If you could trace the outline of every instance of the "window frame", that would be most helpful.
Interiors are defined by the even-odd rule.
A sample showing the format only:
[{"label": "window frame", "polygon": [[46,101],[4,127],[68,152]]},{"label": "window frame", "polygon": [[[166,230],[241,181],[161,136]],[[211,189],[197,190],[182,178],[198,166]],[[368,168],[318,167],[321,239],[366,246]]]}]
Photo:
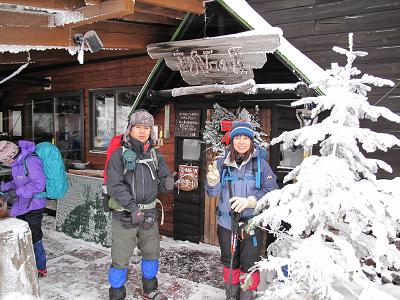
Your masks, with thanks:
[{"label": "window frame", "polygon": [[[114,131],[112,136],[116,136],[117,124],[117,120],[116,116],[117,112],[117,94],[127,92],[132,92],[136,93],[135,100],[139,94],[142,87],[140,84],[136,86],[123,87],[111,88],[107,88],[93,89],[89,90],[89,153],[106,153],[108,146],[104,147],[94,147],[95,125],[95,98],[96,94],[105,93],[113,94],[114,99],[113,114],[113,123]],[[133,106],[134,102],[133,100],[132,104]]]},{"label": "window frame", "polygon": [[81,123],[80,125],[82,129],[80,141],[82,146],[81,145],[82,151],[82,160],[85,156],[85,143],[84,138],[85,134],[84,121],[84,90],[73,90],[73,91],[46,93],[29,95],[27,98],[27,105],[30,105],[29,111],[30,123],[31,128],[28,130],[31,136],[32,141],[34,141],[34,128],[33,124],[34,120],[33,116],[34,112],[34,102],[42,100],[51,98],[53,107],[53,123],[52,125],[53,135],[55,135],[57,128],[56,119],[56,102],[58,98],[63,97],[75,96],[79,98],[80,109]]}]

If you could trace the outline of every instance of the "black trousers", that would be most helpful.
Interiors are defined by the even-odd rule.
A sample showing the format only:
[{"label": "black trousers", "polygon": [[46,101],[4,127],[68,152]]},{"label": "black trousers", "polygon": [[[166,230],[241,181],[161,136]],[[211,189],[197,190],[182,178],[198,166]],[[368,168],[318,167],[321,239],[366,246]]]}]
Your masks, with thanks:
[{"label": "black trousers", "polygon": [[[259,261],[261,252],[263,235],[261,228],[256,228],[254,231],[254,235],[251,236],[248,234],[245,235],[244,239],[240,238],[238,239],[236,248],[234,253],[233,262],[233,269],[237,269],[240,268],[243,272],[247,272],[254,264],[254,263]],[[220,247],[221,251],[221,261],[224,266],[230,267],[231,253],[231,231],[219,225],[218,224],[217,233]]]},{"label": "black trousers", "polygon": [[43,215],[45,208],[41,208],[43,209],[33,210],[27,213],[16,217],[19,219],[23,220],[27,222],[32,233],[32,242],[35,243],[41,240],[43,236],[42,227],[41,228],[42,223]]}]

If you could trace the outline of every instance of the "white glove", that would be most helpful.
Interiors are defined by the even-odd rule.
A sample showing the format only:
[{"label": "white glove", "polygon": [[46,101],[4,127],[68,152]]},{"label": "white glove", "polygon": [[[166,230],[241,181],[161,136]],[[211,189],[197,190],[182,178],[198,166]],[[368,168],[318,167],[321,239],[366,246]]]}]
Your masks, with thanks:
[{"label": "white glove", "polygon": [[246,208],[255,208],[257,204],[257,201],[255,197],[254,196],[250,196],[246,198],[242,197],[233,197],[229,199],[229,201],[231,204],[231,209],[238,213],[240,213]]},{"label": "white glove", "polygon": [[209,165],[208,167],[207,180],[209,186],[213,186],[217,185],[220,181],[220,175],[219,171],[217,167],[217,161],[214,161],[214,163]]}]

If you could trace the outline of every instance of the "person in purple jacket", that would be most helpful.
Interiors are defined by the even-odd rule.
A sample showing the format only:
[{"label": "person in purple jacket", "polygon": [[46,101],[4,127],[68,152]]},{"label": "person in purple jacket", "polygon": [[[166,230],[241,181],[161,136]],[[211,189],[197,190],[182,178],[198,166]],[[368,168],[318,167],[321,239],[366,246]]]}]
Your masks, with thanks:
[{"label": "person in purple jacket", "polygon": [[[260,279],[259,272],[252,272],[249,280],[244,283],[250,268],[260,260],[262,241],[262,230],[258,228],[248,233],[243,229],[247,222],[251,219],[258,200],[271,191],[278,188],[275,175],[266,161],[259,156],[259,147],[254,142],[254,132],[250,123],[241,121],[235,121],[232,126],[230,133],[230,145],[226,156],[219,159],[210,166],[207,174],[206,191],[210,197],[220,196],[217,209],[218,225],[217,232],[221,253],[221,259],[223,266],[223,275],[226,293],[226,299],[234,299],[247,300],[254,299],[254,293],[257,289]],[[232,221],[231,214],[239,214],[239,236],[234,247],[232,247]],[[230,270],[232,253],[233,252],[232,270]],[[258,163],[256,175],[254,165]],[[229,191],[231,184],[232,192]]]},{"label": "person in purple jacket", "polygon": [[32,155],[35,151],[35,145],[33,142],[21,140],[17,145],[8,141],[0,141],[0,163],[11,165],[12,171],[12,181],[0,184],[0,191],[6,194],[4,198],[12,205],[10,215],[27,222],[32,233],[32,239],[36,261],[38,276],[43,277],[47,276],[46,261],[46,255],[42,240],[43,234],[41,225],[47,199],[45,198],[35,198],[34,196],[39,193],[44,191],[46,180],[41,159],[36,155]]}]

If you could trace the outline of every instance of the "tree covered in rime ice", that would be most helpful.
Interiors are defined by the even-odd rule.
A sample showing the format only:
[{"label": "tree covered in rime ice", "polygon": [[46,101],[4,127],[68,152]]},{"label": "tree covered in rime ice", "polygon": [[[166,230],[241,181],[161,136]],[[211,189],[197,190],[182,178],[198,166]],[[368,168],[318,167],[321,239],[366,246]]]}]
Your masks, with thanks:
[{"label": "tree covered in rime ice", "polygon": [[[378,290],[379,285],[392,280],[400,271],[400,251],[396,247],[399,241],[400,223],[400,177],[393,180],[378,180],[375,175],[379,168],[392,173],[391,167],[382,160],[366,158],[365,152],[370,153],[379,150],[385,151],[396,145],[400,146],[400,140],[390,134],[378,133],[366,128],[360,128],[360,119],[368,119],[374,121],[381,117],[400,124],[400,117],[386,108],[369,105],[366,95],[371,90],[371,86],[393,86],[393,82],[368,75],[358,76],[361,72],[352,65],[357,56],[366,56],[367,52],[353,51],[352,34],[349,34],[349,50],[334,46],[333,51],[347,56],[347,64],[343,67],[334,62],[327,71],[327,77],[313,87],[324,91],[324,96],[306,98],[293,102],[293,106],[313,104],[312,117],[316,116],[323,111],[327,111],[330,115],[318,124],[284,133],[272,140],[272,144],[282,143],[284,148],[299,146],[307,147],[320,144],[320,156],[313,155],[305,158],[301,164],[285,177],[285,182],[295,179],[293,184],[289,184],[281,189],[269,193],[260,200],[256,210],[259,215],[255,217],[252,225],[269,226],[278,239],[268,247],[268,258],[258,263],[257,268],[275,270],[279,277],[267,289],[260,299],[342,299],[344,291],[355,299],[395,299]],[[284,276],[281,267],[287,265],[288,277]]]},{"label": "tree covered in rime ice", "polygon": [[258,119],[259,110],[258,106],[255,106],[253,115],[245,108],[239,108],[234,113],[221,106],[217,103],[213,104],[214,111],[212,115],[211,120],[206,121],[205,128],[203,132],[203,142],[211,146],[206,150],[210,150],[217,155],[224,155],[227,145],[223,142],[223,138],[226,133],[221,130],[221,121],[232,121],[243,120],[247,122],[251,123],[254,130],[256,142],[262,147],[267,148],[267,143],[262,139],[268,135],[261,131],[261,126]]}]

